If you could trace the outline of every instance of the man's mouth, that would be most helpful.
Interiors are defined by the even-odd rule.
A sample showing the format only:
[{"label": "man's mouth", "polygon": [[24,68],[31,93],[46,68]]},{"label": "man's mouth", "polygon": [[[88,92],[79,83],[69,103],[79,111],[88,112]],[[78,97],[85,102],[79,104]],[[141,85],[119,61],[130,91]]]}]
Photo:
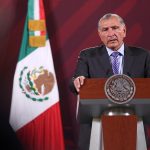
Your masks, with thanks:
[{"label": "man's mouth", "polygon": [[119,41],[116,39],[111,39],[107,41],[109,42],[107,43],[111,43]]},{"label": "man's mouth", "polygon": [[117,39],[109,39],[108,43],[109,42],[117,41]]}]

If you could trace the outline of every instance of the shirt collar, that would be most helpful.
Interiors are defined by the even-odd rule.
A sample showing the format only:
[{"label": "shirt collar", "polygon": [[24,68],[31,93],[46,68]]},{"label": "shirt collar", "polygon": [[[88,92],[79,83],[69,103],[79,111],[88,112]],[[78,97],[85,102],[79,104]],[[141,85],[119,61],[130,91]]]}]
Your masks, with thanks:
[{"label": "shirt collar", "polygon": [[[120,54],[121,53],[122,56],[124,56],[124,42],[121,47],[117,50]],[[114,51],[107,47],[106,47],[109,57]]]}]

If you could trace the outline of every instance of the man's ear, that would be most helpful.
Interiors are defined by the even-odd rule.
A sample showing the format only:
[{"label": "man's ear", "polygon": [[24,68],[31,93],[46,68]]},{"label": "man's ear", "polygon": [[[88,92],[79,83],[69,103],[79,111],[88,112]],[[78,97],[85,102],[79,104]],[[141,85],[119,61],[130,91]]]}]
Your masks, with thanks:
[{"label": "man's ear", "polygon": [[124,29],[124,37],[126,37],[126,27],[125,25],[123,31]]},{"label": "man's ear", "polygon": [[98,28],[98,33],[99,37],[101,37],[100,34],[100,30]]}]

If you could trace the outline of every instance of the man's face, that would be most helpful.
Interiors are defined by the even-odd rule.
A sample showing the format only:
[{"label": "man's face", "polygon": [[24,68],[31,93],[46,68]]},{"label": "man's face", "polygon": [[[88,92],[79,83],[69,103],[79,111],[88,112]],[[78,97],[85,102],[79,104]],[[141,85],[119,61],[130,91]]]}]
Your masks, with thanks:
[{"label": "man's face", "polygon": [[99,22],[100,26],[98,32],[102,42],[109,48],[113,50],[118,50],[121,46],[126,35],[126,29],[125,25],[124,25],[120,23],[118,18],[114,16],[112,17],[111,18],[102,20]]}]

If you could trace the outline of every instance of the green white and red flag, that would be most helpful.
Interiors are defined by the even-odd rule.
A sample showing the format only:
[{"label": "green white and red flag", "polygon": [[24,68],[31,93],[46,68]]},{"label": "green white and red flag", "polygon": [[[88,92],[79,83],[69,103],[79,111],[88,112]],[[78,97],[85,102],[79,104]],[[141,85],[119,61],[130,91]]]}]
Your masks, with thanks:
[{"label": "green white and red flag", "polygon": [[54,67],[52,56],[50,43],[47,35],[44,9],[43,0],[28,0],[28,8],[27,15],[25,23],[23,37],[21,45],[19,57],[14,77],[13,89],[10,116],[10,123],[12,127],[16,133],[19,139],[22,144],[24,150],[64,150],[64,144],[62,124],[61,117],[59,100],[59,96],[56,77]]}]

